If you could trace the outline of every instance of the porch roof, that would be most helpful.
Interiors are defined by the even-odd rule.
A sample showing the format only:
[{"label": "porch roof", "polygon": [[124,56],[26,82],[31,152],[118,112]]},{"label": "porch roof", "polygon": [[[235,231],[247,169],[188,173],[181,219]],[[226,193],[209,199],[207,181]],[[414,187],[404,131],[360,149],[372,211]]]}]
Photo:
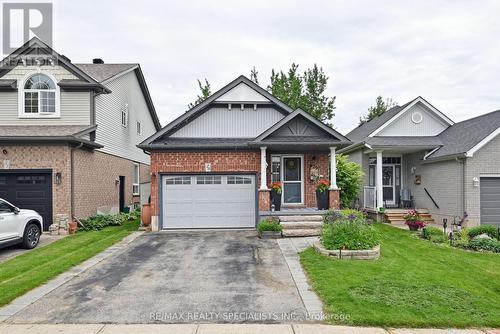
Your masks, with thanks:
[{"label": "porch roof", "polygon": [[376,137],[367,137],[362,142],[352,145],[340,150],[339,153],[349,153],[362,147],[366,147],[370,149],[387,149],[405,152],[408,152],[418,150],[432,150],[443,146],[443,142],[438,136],[426,137],[422,136],[406,137],[381,137],[374,136]]}]

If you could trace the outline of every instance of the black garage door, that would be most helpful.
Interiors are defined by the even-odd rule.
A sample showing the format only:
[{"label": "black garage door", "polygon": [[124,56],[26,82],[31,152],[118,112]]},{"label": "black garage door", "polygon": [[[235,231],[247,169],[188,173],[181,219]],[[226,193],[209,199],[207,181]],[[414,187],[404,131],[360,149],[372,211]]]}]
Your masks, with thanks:
[{"label": "black garage door", "polygon": [[0,171],[0,197],[23,209],[31,209],[37,211],[43,218],[44,230],[48,230],[48,228],[52,222],[52,175],[51,171],[42,170],[24,171]]},{"label": "black garage door", "polygon": [[481,224],[492,224],[496,225],[500,227],[500,177],[481,177],[480,182],[480,192]]}]

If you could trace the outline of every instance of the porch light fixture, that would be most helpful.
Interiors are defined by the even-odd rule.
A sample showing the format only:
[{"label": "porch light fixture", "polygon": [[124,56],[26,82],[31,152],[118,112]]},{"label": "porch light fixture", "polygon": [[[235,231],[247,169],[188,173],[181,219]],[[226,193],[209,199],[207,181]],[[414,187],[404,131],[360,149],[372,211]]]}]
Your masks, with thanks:
[{"label": "porch light fixture", "polygon": [[60,172],[56,172],[55,175],[55,184],[59,185],[60,183],[61,185],[62,179],[62,173]]},{"label": "porch light fixture", "polygon": [[8,154],[8,151],[5,149],[3,149],[2,152],[4,155]]},{"label": "porch light fixture", "polygon": [[411,168],[411,174],[415,174],[416,170],[416,167],[414,166],[412,167]]},{"label": "porch light fixture", "polygon": [[479,187],[480,183],[479,179],[477,177],[473,177],[472,182],[473,180],[473,187]]}]

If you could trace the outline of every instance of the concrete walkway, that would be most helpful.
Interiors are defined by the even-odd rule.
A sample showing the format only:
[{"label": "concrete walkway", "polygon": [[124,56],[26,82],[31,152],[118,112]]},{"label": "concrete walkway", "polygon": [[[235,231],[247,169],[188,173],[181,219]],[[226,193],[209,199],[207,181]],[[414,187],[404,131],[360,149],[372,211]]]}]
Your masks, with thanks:
[{"label": "concrete walkway", "polygon": [[500,334],[500,330],[476,329],[387,329],[368,327],[331,326],[327,325],[313,324],[273,325],[247,324],[173,324],[157,325],[153,324],[147,325],[104,325],[90,324],[70,325],[56,324],[54,325],[0,325],[0,334],[50,334],[54,333],[63,334],[139,334],[147,333],[150,334],[182,334],[186,333],[195,334],[310,334],[428,334]]}]

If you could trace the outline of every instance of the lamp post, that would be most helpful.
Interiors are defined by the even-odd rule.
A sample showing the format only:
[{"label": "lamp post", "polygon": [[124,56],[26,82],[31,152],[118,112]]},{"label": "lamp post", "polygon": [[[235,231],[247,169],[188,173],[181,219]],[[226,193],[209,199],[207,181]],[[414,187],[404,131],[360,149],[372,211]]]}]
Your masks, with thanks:
[{"label": "lamp post", "polygon": [[446,235],[447,222],[447,218],[443,218],[443,230]]}]

